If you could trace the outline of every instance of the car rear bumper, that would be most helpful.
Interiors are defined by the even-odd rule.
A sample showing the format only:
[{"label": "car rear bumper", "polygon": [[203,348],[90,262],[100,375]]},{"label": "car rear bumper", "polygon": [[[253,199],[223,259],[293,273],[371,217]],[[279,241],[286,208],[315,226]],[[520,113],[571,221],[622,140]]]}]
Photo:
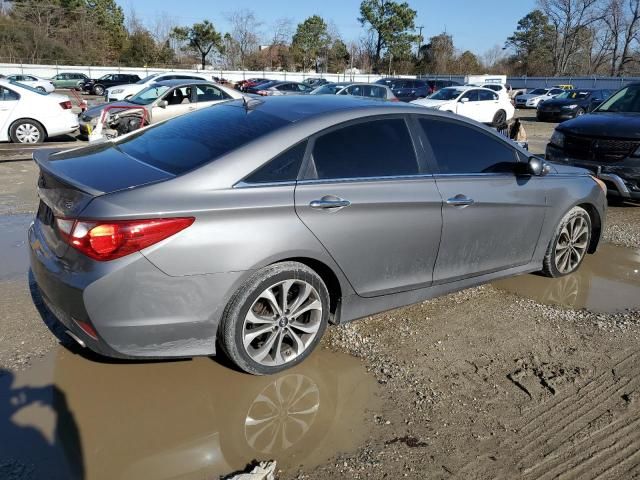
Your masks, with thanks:
[{"label": "car rear bumper", "polygon": [[[63,258],[56,257],[48,248],[37,219],[28,231],[31,268],[36,283],[49,310],[74,336],[90,349],[105,356],[120,358],[158,358],[187,357],[215,354],[215,343],[217,327],[229,298],[244,278],[244,272],[176,277],[165,274],[139,252],[110,262],[93,261],[70,248]],[[97,338],[92,338],[81,326],[83,322],[95,330]]]},{"label": "car rear bumper", "polygon": [[585,168],[593,172],[596,176],[604,181],[607,185],[609,195],[629,199],[640,200],[640,160],[636,160],[627,159],[621,162],[615,163],[608,163],[572,158],[566,156],[562,150],[552,145],[548,145],[546,149],[546,158],[550,161]]}]

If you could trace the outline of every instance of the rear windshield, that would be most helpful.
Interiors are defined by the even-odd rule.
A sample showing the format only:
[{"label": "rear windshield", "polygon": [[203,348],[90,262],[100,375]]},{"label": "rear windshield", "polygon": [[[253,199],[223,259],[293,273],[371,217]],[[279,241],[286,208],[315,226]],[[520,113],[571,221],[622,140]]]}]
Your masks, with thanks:
[{"label": "rear windshield", "polygon": [[246,111],[242,106],[224,105],[216,105],[164,122],[116,142],[116,147],[125,153],[145,163],[175,175],[179,175],[210,162],[248,143],[254,139],[271,132],[289,123],[285,120],[257,110]]}]

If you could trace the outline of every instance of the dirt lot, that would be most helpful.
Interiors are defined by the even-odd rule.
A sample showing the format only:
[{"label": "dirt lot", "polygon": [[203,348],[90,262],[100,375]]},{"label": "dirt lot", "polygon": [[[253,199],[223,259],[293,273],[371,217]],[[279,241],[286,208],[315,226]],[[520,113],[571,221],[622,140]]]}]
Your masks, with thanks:
[{"label": "dirt lot", "polygon": [[[640,360],[637,346],[640,333],[640,206],[611,207],[605,236],[608,243],[574,275],[554,281],[530,275],[483,286],[330,329],[321,349],[299,367],[276,377],[257,378],[239,374],[210,359],[176,362],[130,363],[106,361],[76,350],[64,337],[29,287],[24,231],[36,206],[35,190],[36,168],[29,162],[0,163],[0,478],[211,478],[240,469],[253,460],[277,459],[282,479],[371,478],[459,479],[640,478]],[[554,126],[525,120],[532,151],[541,152]]]}]

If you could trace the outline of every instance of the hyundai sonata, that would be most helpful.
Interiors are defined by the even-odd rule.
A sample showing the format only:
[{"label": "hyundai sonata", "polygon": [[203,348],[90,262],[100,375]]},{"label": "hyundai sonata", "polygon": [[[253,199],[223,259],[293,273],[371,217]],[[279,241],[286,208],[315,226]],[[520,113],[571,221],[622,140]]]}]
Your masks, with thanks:
[{"label": "hyundai sonata", "polygon": [[218,346],[240,369],[255,374],[269,374],[299,363],[315,348],[329,323],[341,323],[511,275],[537,271],[553,277],[572,273],[598,245],[605,215],[604,185],[581,168],[548,164],[486,127],[452,114],[409,105],[339,96],[305,96],[236,100],[156,124],[108,143],[54,154],[38,153],[40,207],[29,233],[32,270],[45,302],[78,342],[104,355],[129,358],[185,357],[215,354]]}]

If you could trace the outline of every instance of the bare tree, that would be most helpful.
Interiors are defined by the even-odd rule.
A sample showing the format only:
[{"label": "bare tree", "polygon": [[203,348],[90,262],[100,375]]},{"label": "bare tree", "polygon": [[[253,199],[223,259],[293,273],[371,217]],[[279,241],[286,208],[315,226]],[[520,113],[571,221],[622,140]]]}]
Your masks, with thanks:
[{"label": "bare tree", "polygon": [[227,17],[231,25],[230,39],[234,45],[233,50],[237,57],[237,61],[241,69],[244,69],[247,57],[258,49],[260,35],[259,30],[263,23],[257,19],[254,12],[246,9],[242,9],[229,13]]},{"label": "bare tree", "polygon": [[538,0],[538,5],[549,19],[555,31],[555,37],[553,43],[553,69],[555,75],[564,75],[568,72],[573,60],[581,51],[580,39],[584,39],[586,29],[600,18],[597,6],[600,0]]}]

